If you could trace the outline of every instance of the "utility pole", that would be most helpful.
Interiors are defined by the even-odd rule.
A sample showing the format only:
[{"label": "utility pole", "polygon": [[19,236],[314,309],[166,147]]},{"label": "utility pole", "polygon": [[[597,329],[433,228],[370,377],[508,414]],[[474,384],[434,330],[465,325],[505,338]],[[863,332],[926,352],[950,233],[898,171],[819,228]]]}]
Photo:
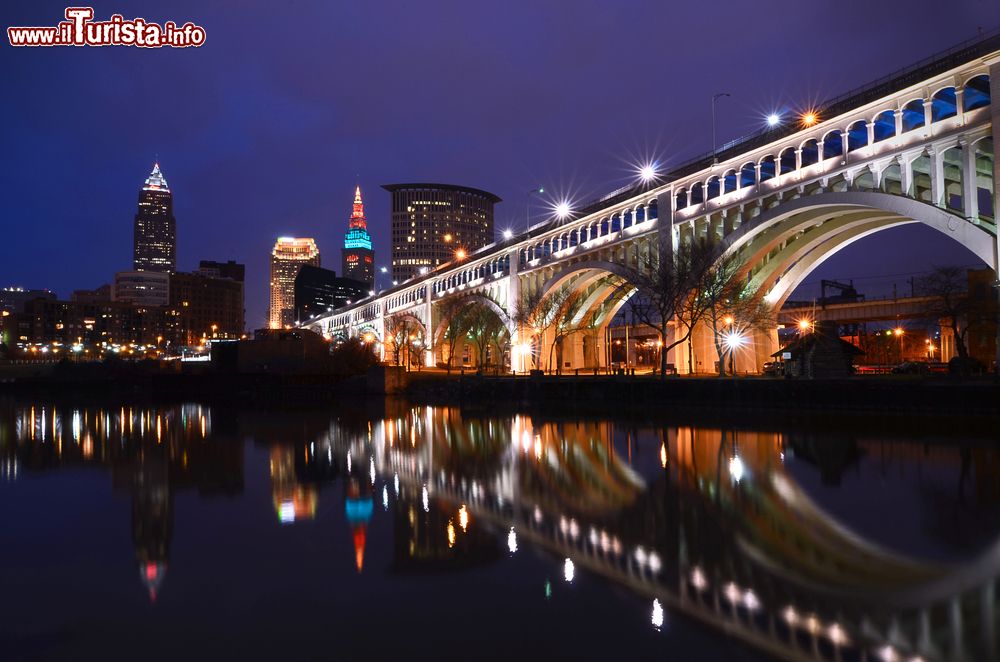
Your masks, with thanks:
[{"label": "utility pole", "polygon": [[718,161],[716,153],[717,148],[716,131],[716,103],[719,98],[724,97],[730,97],[730,93],[716,93],[712,98],[712,164],[715,165]]}]

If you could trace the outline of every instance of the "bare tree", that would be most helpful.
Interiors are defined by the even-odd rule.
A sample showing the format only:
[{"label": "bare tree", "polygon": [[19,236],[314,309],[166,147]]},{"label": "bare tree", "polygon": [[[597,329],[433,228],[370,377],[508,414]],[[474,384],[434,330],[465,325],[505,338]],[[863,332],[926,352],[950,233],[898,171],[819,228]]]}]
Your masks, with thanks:
[{"label": "bare tree", "polygon": [[[535,334],[539,336],[539,352],[544,352],[544,339],[547,332],[560,321],[560,314],[566,302],[572,295],[571,291],[562,288],[558,288],[548,293],[537,292],[529,293],[525,292],[517,303],[514,313],[514,320],[520,325],[532,329]],[[533,365],[538,365],[540,357],[536,357],[533,352],[532,357]]]},{"label": "bare tree", "polygon": [[980,313],[970,300],[967,291],[968,278],[966,269],[955,266],[936,266],[926,275],[915,280],[913,285],[914,293],[921,296],[934,297],[923,306],[924,313],[946,323],[953,332],[957,354],[962,359],[968,358],[968,352],[965,340],[969,329],[982,322]]},{"label": "bare tree", "polygon": [[[713,341],[718,357],[718,374],[724,377],[726,373],[726,358],[732,355],[736,348],[732,343],[748,330],[767,330],[775,324],[773,308],[754,292],[748,291],[746,284],[741,277],[741,262],[735,254],[717,259],[712,266],[705,271],[697,288],[698,296],[705,300],[705,321],[713,333]],[[727,338],[727,334],[732,334],[732,338]]]},{"label": "bare tree", "polygon": [[443,333],[443,338],[448,348],[447,371],[450,372],[455,354],[459,343],[465,334],[470,322],[470,304],[466,297],[447,300],[443,303],[441,314],[445,320],[445,327]]},{"label": "bare tree", "polygon": [[392,340],[393,361],[397,366],[402,364],[403,352],[405,348],[408,361],[416,348],[415,342],[416,338],[425,338],[423,324],[411,314],[405,313],[397,313],[385,319],[385,340]]},{"label": "bare tree", "polygon": [[468,322],[465,333],[473,342],[477,350],[478,358],[477,367],[481,368],[485,366],[486,356],[491,345],[497,342],[498,338],[506,331],[506,326],[497,314],[486,305],[480,302],[471,305],[468,310],[466,318]]},{"label": "bare tree", "polygon": [[[672,254],[651,256],[643,269],[632,270],[621,286],[636,290],[628,301],[635,319],[659,333],[662,348],[660,354],[660,374],[665,376],[668,350],[689,340],[695,326],[705,315],[706,299],[696,296],[696,289],[714,260],[715,246],[706,240],[698,240],[691,243],[683,244]],[[678,322],[678,330],[672,341],[668,342],[668,330],[671,319]]]}]

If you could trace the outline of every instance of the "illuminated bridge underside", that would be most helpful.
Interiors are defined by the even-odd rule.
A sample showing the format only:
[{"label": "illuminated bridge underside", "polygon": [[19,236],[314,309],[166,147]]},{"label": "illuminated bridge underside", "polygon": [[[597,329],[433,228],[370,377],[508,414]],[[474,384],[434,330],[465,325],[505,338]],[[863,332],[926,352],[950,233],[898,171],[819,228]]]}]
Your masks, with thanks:
[{"label": "illuminated bridge underside", "polygon": [[[993,161],[1000,104],[990,102],[1000,94],[1000,39],[993,38],[946,58],[913,72],[829,104],[815,125],[772,131],[722,149],[717,155],[681,167],[657,181],[615,192],[563,221],[547,221],[514,238],[488,246],[474,254],[307,324],[328,337],[343,338],[370,333],[387,359],[403,338],[387,321],[404,314],[415,320],[422,361],[429,365],[452,360],[444,332],[456,300],[478,301],[495,314],[506,330],[502,364],[519,371],[544,366],[554,353],[563,369],[604,367],[609,355],[603,330],[634,290],[625,282],[631,274],[669,256],[681,246],[703,237],[719,243],[725,255],[737,255],[747,290],[778,308],[817,266],[841,249],[876,232],[910,223],[922,223],[964,246],[990,268],[997,267],[998,174]],[[516,324],[516,312],[524,300],[554,292],[571,293],[577,304],[562,323],[570,333]],[[667,360],[683,371],[690,355],[702,370],[710,370],[716,357],[709,330],[699,327],[689,342],[672,349]],[[758,370],[776,348],[776,332],[756,332],[752,348],[736,358],[736,370]],[[471,344],[460,342],[455,352],[478,359]]]}]

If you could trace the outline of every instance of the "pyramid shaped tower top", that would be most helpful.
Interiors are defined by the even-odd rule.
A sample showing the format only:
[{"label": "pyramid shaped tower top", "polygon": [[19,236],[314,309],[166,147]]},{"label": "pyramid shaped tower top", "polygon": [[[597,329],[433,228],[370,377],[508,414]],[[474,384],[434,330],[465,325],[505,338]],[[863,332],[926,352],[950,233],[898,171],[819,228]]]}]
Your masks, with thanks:
[{"label": "pyramid shaped tower top", "polygon": [[158,163],[155,163],[152,171],[145,181],[143,188],[143,190],[161,190],[169,193],[169,187],[161,171]]}]

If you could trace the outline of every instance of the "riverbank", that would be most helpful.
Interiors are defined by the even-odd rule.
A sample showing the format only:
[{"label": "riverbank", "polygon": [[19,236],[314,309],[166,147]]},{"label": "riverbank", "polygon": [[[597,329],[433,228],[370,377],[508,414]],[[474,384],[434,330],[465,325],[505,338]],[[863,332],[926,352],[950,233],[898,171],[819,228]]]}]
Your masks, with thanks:
[{"label": "riverbank", "polygon": [[798,380],[756,377],[745,378],[624,376],[456,377],[425,376],[418,374],[410,376],[406,394],[412,401],[431,404],[511,405],[521,408],[542,408],[554,410],[641,413],[651,408],[760,411],[851,411],[880,413],[988,416],[1000,416],[1000,384],[991,378],[966,380],[901,376],[868,377],[833,380]]},{"label": "riverbank", "polygon": [[757,377],[723,378],[714,377],[596,376],[487,376],[451,373],[435,370],[404,372],[400,369],[376,367],[368,376],[249,374],[233,374],[204,369],[184,371],[124,363],[113,365],[91,364],[0,379],[0,393],[28,396],[67,396],[102,399],[108,396],[161,401],[193,401],[271,405],[323,405],[349,398],[376,399],[385,395],[400,395],[415,404],[456,405],[470,410],[541,411],[546,413],[595,414],[646,414],[652,411],[749,412],[863,412],[876,414],[984,417],[1000,417],[1000,383],[992,378],[960,379],[949,377],[880,376],[829,380],[799,380]]}]

